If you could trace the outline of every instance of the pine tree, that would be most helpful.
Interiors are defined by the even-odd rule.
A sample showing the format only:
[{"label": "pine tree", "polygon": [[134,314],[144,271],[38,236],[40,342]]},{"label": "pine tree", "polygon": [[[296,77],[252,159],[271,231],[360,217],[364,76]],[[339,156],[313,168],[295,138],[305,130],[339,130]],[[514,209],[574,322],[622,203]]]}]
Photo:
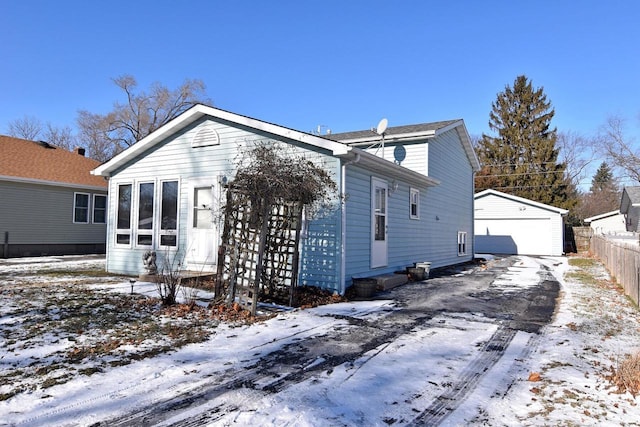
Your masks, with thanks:
[{"label": "pine tree", "polygon": [[617,184],[614,178],[613,174],[611,170],[606,162],[602,162],[592,179],[592,184],[590,190],[591,192],[604,191],[612,191],[617,192]]},{"label": "pine tree", "polygon": [[555,113],[542,88],[534,89],[530,80],[523,75],[517,77],[512,87],[507,85],[504,92],[499,93],[490,113],[489,127],[497,136],[483,134],[477,150],[478,156],[484,167],[476,176],[476,190],[490,188],[554,206],[569,209],[576,205],[575,190],[565,175],[566,165],[558,161],[559,150],[556,146],[557,134],[556,128],[550,129],[551,121]]},{"label": "pine tree", "polygon": [[606,162],[602,162],[592,179],[590,191],[582,196],[580,204],[580,212],[582,219],[592,216],[612,211],[618,209],[620,204],[620,196],[619,185],[611,170]]}]

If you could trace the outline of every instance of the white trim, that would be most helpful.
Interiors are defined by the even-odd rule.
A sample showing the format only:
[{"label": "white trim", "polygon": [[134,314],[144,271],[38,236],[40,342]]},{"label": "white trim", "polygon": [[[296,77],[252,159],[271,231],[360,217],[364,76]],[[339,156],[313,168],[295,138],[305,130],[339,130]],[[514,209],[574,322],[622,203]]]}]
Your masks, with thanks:
[{"label": "white trim", "polygon": [[[370,241],[370,268],[376,268],[388,266],[388,229],[389,223],[388,201],[389,197],[388,184],[386,180],[372,176],[370,192],[371,196],[371,209],[370,216],[371,220]],[[375,192],[376,188],[384,189],[384,204],[383,208],[384,212],[380,214],[376,213],[376,196]],[[376,216],[384,216],[384,238],[381,240],[376,240]]]},{"label": "white trim", "polygon": [[558,208],[553,206],[538,202],[528,199],[501,192],[496,190],[488,189],[477,193],[474,196],[474,201],[479,199],[488,195],[493,195],[533,206],[543,209],[551,211],[563,215],[567,215],[569,211],[565,209]]},{"label": "white trim", "polygon": [[[134,211],[133,213],[134,205],[134,190],[135,186],[132,181],[125,181],[121,182],[115,183],[116,191],[114,221],[113,227],[114,231],[113,235],[114,243],[114,248],[130,248],[133,246],[134,240],[132,223],[134,222]],[[129,217],[129,228],[125,229],[118,228],[118,224],[120,193],[120,186],[130,186]],[[117,236],[120,234],[129,234],[129,243],[124,244],[118,243]]]},{"label": "white trim", "polygon": [[[170,179],[160,179],[158,182],[158,193],[159,195],[158,199],[157,220],[157,231],[155,232],[156,236],[157,247],[164,250],[177,250],[180,242],[179,240],[180,236],[179,228],[180,230],[180,215],[181,183],[179,178],[172,178]],[[176,213],[176,229],[168,229],[163,232],[162,225],[163,182],[177,182]],[[162,245],[162,236],[175,236],[176,240],[176,245]]]},{"label": "white trim", "polygon": [[[157,196],[156,198],[157,186],[155,180],[141,180],[136,182],[136,197],[131,198],[136,202],[131,205],[136,207],[134,215],[134,227],[132,227],[134,237],[134,247],[147,249],[154,248],[155,238],[154,234],[157,206]],[[140,228],[140,208],[141,194],[140,187],[145,184],[149,184],[153,185],[151,215],[151,228]],[[139,244],[139,236],[151,236],[151,244]]]},{"label": "white trim", "polygon": [[[91,194],[83,192],[73,192],[73,209],[72,222],[75,224],[89,224],[90,222]],[[82,195],[87,196],[86,217],[86,221],[76,221],[76,210],[78,207],[76,204],[77,201],[76,198],[77,195]],[[82,208],[84,207],[79,207]]]}]

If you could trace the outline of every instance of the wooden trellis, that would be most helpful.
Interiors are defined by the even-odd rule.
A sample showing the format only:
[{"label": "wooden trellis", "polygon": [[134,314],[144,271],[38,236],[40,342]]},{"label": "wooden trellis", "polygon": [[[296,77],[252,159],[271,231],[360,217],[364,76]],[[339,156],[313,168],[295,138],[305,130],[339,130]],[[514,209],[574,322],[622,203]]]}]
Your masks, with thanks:
[{"label": "wooden trellis", "polygon": [[241,191],[229,189],[225,209],[224,228],[218,260],[218,280],[216,286],[216,297],[224,297],[227,304],[237,303],[255,315],[258,300],[260,296],[273,298],[287,295],[291,305],[297,283],[298,267],[298,248],[302,219],[302,202],[284,202],[268,205],[263,199],[256,199]]}]

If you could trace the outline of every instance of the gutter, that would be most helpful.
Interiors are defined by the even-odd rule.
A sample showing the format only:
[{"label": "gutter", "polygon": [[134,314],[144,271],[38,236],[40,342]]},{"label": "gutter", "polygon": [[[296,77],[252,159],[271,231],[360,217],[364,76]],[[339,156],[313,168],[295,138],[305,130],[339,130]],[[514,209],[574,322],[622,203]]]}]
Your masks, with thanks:
[{"label": "gutter", "polygon": [[341,254],[340,267],[341,271],[340,290],[340,294],[344,295],[346,291],[346,271],[345,273],[346,265],[346,200],[343,198],[346,193],[346,166],[358,163],[360,160],[360,153],[355,152],[355,157],[351,160],[344,162],[341,167],[341,180],[340,197],[342,198],[341,203]]}]

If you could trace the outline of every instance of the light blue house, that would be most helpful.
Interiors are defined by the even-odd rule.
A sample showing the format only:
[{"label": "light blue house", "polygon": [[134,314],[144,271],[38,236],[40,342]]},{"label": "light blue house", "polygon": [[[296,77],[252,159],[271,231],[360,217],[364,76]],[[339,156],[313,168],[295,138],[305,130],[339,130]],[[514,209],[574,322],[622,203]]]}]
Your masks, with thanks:
[{"label": "light blue house", "polygon": [[107,268],[109,272],[136,275],[143,272],[142,253],[155,249],[161,263],[163,257],[179,255],[188,270],[215,270],[221,227],[218,212],[224,196],[224,183],[233,178],[241,153],[257,143],[284,145],[323,166],[334,178],[344,198],[329,215],[309,222],[302,245],[298,284],[316,286],[343,293],[354,277],[366,277],[403,270],[417,262],[430,261],[433,268],[469,261],[473,256],[473,216],[474,172],[480,168],[462,120],[389,128],[382,136],[372,131],[327,135],[314,135],[203,105],[197,105],[96,169],[92,173],[110,178],[107,230]]}]

